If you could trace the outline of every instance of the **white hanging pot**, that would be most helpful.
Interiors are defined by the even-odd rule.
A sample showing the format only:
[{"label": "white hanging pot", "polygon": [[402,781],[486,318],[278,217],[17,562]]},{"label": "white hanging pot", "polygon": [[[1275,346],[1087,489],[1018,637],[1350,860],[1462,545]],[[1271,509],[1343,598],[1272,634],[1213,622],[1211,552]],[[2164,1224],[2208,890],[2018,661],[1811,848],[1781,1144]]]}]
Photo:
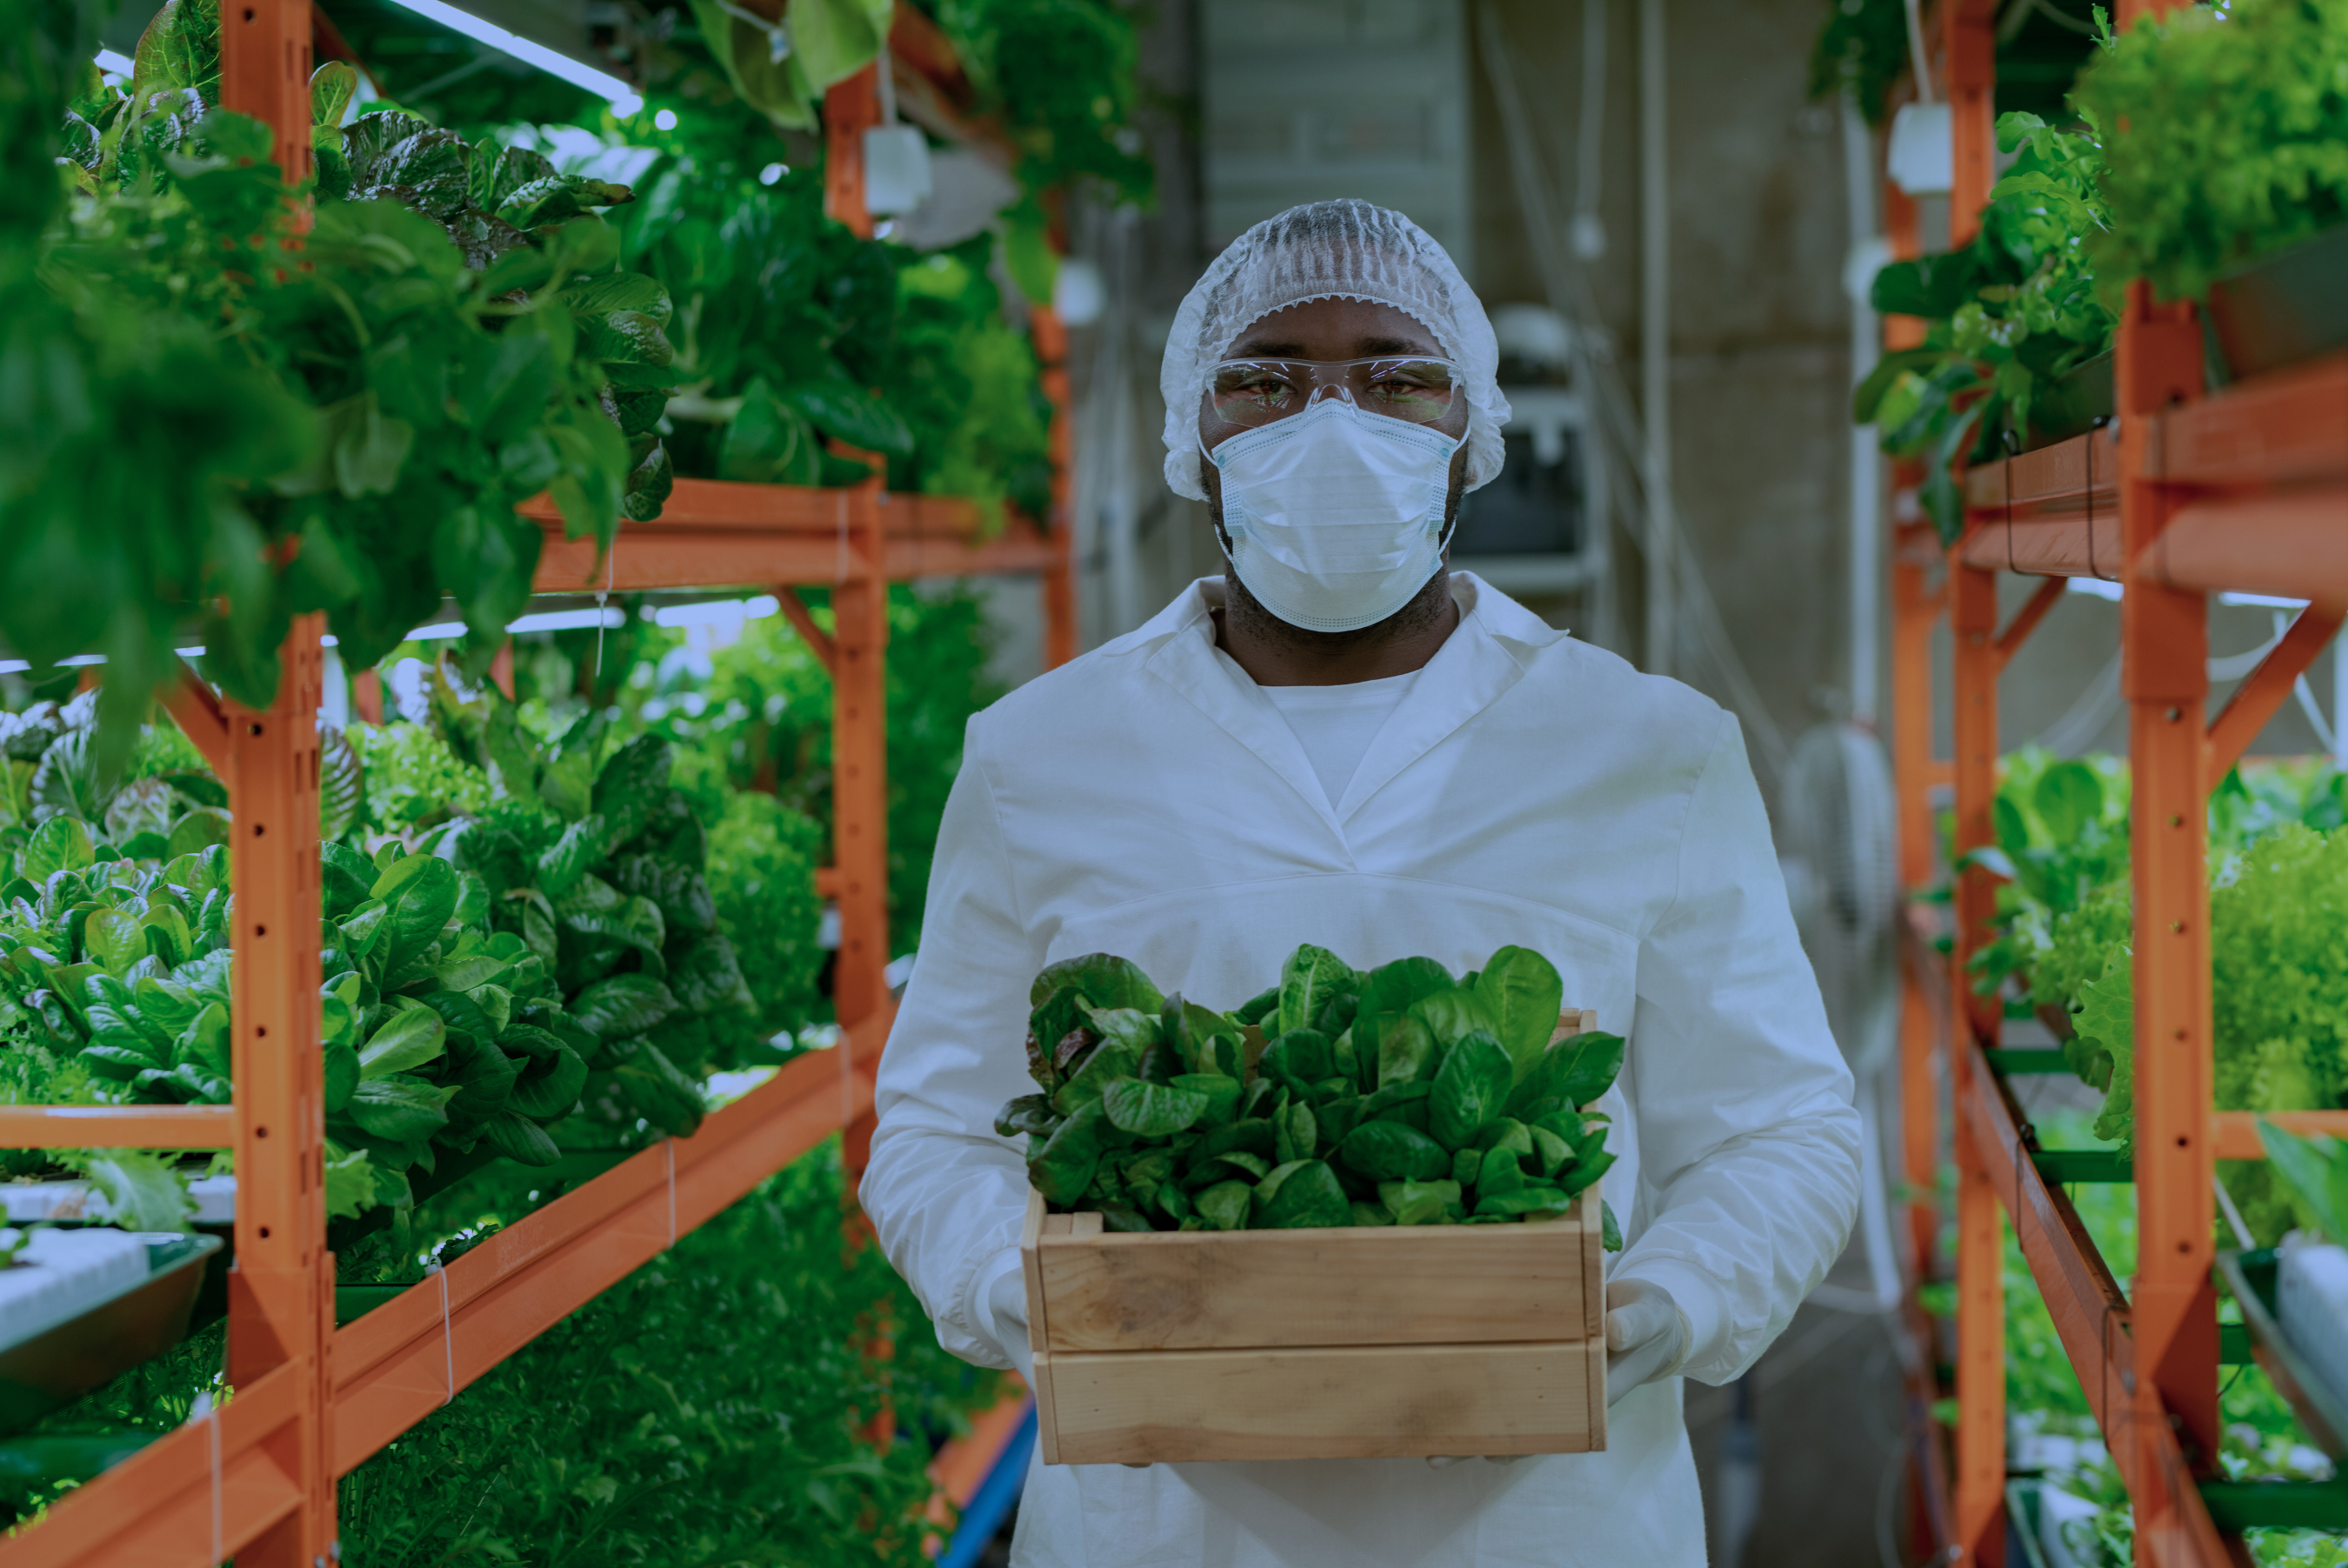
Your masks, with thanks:
[{"label": "white hanging pot", "polygon": [[1953,139],[1951,109],[1947,103],[1910,103],[1899,108],[1892,124],[1887,154],[1887,171],[1890,180],[1910,197],[1950,194],[1953,185]]}]

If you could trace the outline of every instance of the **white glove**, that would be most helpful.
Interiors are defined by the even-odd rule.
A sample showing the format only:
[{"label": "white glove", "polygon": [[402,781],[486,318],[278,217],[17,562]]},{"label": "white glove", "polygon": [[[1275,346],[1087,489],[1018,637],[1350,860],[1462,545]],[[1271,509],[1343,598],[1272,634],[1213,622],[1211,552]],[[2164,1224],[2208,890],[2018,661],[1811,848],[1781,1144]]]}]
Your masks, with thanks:
[{"label": "white glove", "polygon": [[1603,1324],[1608,1356],[1607,1402],[1610,1409],[1634,1388],[1676,1373],[1692,1350],[1693,1330],[1685,1315],[1663,1287],[1636,1279],[1612,1281],[1606,1285],[1608,1306]]},{"label": "white glove", "polygon": [[1030,1388],[1034,1387],[1034,1357],[1028,1333],[1024,1269],[1018,1265],[1015,1254],[1013,1266],[994,1276],[988,1287],[983,1305],[993,1325],[995,1340]]}]

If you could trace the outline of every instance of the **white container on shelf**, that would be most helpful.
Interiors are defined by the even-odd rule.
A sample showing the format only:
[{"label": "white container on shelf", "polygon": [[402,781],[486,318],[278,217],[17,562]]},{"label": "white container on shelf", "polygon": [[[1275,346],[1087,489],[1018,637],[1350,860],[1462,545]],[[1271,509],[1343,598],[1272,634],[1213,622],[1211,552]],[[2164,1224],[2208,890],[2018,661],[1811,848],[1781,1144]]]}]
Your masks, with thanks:
[{"label": "white container on shelf", "polygon": [[12,1265],[0,1269],[0,1349],[29,1340],[145,1281],[149,1275],[148,1240],[144,1235],[94,1226],[82,1230],[35,1230]]},{"label": "white container on shelf", "polygon": [[[65,1223],[103,1223],[112,1219],[110,1207],[104,1194],[86,1181],[0,1182],[0,1222],[20,1225],[43,1222]],[[234,1217],[235,1178],[232,1174],[193,1178],[187,1186],[195,1208],[190,1222],[198,1224],[232,1224]]]},{"label": "white container on shelf", "polygon": [[2294,1232],[2279,1250],[2276,1289],[2277,1322],[2293,1348],[2324,1383],[2336,1403],[2348,1405],[2348,1248],[2321,1242]]}]

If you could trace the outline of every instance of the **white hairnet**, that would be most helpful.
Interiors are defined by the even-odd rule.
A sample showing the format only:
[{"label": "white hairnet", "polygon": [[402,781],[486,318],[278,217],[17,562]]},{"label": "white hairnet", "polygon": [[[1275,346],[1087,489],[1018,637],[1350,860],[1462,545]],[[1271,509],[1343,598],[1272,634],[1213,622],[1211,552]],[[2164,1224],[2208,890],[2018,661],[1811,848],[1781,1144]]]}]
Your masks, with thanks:
[{"label": "white hairnet", "polygon": [[1465,487],[1475,490],[1498,475],[1504,460],[1499,428],[1510,415],[1497,382],[1498,350],[1485,309],[1440,244],[1405,215],[1357,199],[1298,205],[1251,228],[1217,258],[1182,302],[1169,334],[1159,380],[1167,408],[1165,475],[1170,489],[1189,499],[1204,500],[1198,429],[1199,404],[1210,374],[1248,327],[1272,312],[1320,298],[1344,297],[1389,304],[1420,321],[1459,370],[1469,406]]}]

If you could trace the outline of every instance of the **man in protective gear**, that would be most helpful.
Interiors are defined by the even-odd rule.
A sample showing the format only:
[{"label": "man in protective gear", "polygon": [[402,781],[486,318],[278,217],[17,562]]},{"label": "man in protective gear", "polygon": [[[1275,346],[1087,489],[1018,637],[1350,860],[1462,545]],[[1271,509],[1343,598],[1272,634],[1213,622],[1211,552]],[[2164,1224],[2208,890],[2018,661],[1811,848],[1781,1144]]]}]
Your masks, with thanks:
[{"label": "man in protective gear", "polygon": [[1231,573],[1193,583],[1148,624],[1026,686],[973,719],[941,833],[919,957],[883,1059],[863,1205],[952,1352],[987,1366],[1028,1366],[1018,1239],[1028,1194],[1023,1150],[992,1130],[996,1108],[1025,1091],[1028,981],[1049,962],[1097,951],[1125,955],[1169,990],[1224,1008],[1262,990],[1300,943],[1327,947],[1361,969],[1422,954],[1460,973],[1511,943],[1541,952],[1565,977],[1565,998],[1629,1040],[1623,1072],[1603,1100],[1615,1161],[1601,1185],[1627,1241],[1607,1280],[1608,1447],[1503,1464],[1373,1460],[1034,1468],[1023,1500],[1013,1561],[1039,1568],[1354,1568],[1361,1564],[1693,1566],[1705,1560],[1702,1511],[1679,1381],[1727,1382],[1754,1363],[1838,1253],[1858,1208],[1859,1119],[1790,911],[1736,722],[1708,699],[1557,631],[1446,559],[1461,496],[1499,472],[1506,407],[1487,315],[1441,247],[1402,215],[1354,201],[1295,207],[1248,232],[1207,271],[1176,316],[1162,368],[1169,485],[1210,505]]}]

